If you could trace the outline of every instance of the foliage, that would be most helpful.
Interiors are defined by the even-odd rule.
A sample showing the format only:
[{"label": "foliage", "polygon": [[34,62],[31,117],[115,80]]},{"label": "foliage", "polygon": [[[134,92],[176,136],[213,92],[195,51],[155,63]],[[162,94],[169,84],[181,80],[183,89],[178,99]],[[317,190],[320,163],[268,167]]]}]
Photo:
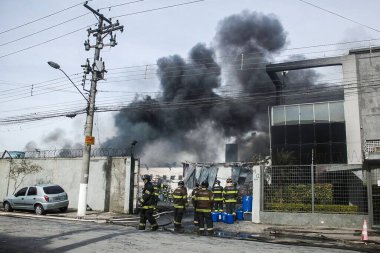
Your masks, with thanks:
[{"label": "foliage", "polygon": [[9,177],[14,180],[14,190],[13,195],[20,186],[24,180],[27,175],[35,174],[42,170],[42,167],[38,165],[34,164],[32,164],[32,162],[28,160],[23,159],[19,161],[19,162],[15,160],[11,160],[11,165]]},{"label": "foliage", "polygon": [[[311,212],[312,208],[311,204],[289,203],[266,203],[265,206],[265,210],[284,212]],[[315,205],[315,209],[314,207],[315,212],[324,213],[338,213],[353,214],[358,213],[358,206],[354,205]]]},{"label": "foliage", "polygon": [[295,165],[296,163],[295,152],[293,151],[288,151],[282,148],[281,150],[280,150],[274,155],[273,160],[273,164],[284,165]]},{"label": "foliage", "polygon": [[[291,185],[279,186],[266,186],[266,197],[265,210],[291,212],[311,212],[312,208],[312,193],[311,184],[289,184]],[[334,213],[358,213],[358,206],[351,205],[333,205],[333,188],[332,184],[314,184],[314,200],[315,204],[314,208],[315,212]]]},{"label": "foliage", "polygon": [[[310,184],[292,184],[284,186],[266,186],[266,196],[267,202],[276,203],[280,203],[311,204],[312,200],[312,190]],[[333,198],[332,184],[314,184],[314,198],[315,204],[332,204]]]}]

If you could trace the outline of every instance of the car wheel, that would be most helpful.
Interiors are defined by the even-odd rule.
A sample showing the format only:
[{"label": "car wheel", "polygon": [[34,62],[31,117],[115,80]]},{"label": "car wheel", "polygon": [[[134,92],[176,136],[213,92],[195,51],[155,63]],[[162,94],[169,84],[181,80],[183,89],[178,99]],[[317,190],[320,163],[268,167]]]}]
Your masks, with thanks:
[{"label": "car wheel", "polygon": [[45,214],[45,210],[43,209],[42,205],[38,204],[35,206],[35,214],[38,215],[43,215]]},{"label": "car wheel", "polygon": [[59,208],[60,212],[64,213],[64,211],[65,213],[68,209],[67,205],[66,207]]},{"label": "car wheel", "polygon": [[13,210],[13,209],[10,204],[9,202],[5,202],[4,205],[4,211],[7,212],[12,212]]}]

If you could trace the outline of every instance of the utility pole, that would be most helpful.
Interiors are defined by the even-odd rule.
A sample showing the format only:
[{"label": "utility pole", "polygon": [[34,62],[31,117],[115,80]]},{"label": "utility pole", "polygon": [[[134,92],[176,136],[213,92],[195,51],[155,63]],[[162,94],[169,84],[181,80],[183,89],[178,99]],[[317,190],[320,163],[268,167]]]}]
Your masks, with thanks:
[{"label": "utility pole", "polygon": [[[93,46],[90,45],[90,41],[88,38],[84,43],[86,52],[95,47],[94,60],[92,66],[89,66],[89,60],[86,65],[82,65],[86,73],[92,72],[91,87],[89,91],[89,95],[85,128],[85,141],[83,151],[83,158],[79,193],[77,217],[82,218],[86,215],[87,199],[87,195],[90,163],[91,147],[94,143],[95,139],[92,135],[95,106],[95,102],[97,81],[104,79],[104,74],[106,71],[103,62],[100,57],[100,51],[106,46],[113,47],[117,45],[116,40],[116,35],[112,35],[112,32],[118,30],[123,31],[123,26],[120,26],[118,21],[113,24],[110,19],[108,19],[98,12],[100,10],[95,10],[88,6],[87,2],[83,5],[94,14],[98,19],[98,29],[88,29],[88,36],[93,35],[96,39],[96,44]],[[110,34],[110,44],[103,44],[103,39]]]}]

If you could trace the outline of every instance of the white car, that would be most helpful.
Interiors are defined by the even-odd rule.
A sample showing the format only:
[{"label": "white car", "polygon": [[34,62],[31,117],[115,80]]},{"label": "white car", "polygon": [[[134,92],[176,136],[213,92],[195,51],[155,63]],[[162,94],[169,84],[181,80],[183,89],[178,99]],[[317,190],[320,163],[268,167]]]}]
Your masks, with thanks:
[{"label": "white car", "polygon": [[69,202],[67,193],[58,185],[54,184],[41,184],[22,188],[13,195],[5,197],[3,201],[4,210],[7,212],[11,212],[14,210],[34,210],[37,215],[41,215],[45,214],[49,210],[58,209],[62,212],[66,212],[68,208]]}]

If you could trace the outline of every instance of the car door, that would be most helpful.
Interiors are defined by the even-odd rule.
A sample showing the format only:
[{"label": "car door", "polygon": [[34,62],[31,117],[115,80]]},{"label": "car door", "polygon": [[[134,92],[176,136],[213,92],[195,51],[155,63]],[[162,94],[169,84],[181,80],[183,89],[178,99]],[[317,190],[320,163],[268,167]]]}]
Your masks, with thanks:
[{"label": "car door", "polygon": [[14,209],[25,209],[25,197],[28,187],[25,187],[21,189],[15,194],[15,198],[13,200]]},{"label": "car door", "polygon": [[34,210],[34,205],[36,201],[37,193],[37,188],[33,186],[31,188],[30,186],[25,197],[24,201],[25,205],[25,209],[32,210]]}]

